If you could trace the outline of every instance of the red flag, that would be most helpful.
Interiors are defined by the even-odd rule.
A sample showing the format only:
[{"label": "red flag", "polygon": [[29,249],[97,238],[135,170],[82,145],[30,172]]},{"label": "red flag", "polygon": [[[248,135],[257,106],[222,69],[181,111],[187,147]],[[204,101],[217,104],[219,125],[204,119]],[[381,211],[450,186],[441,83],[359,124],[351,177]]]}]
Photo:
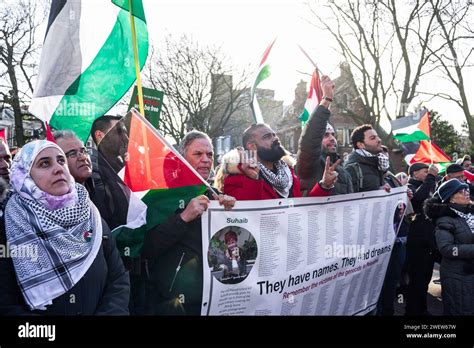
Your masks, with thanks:
[{"label": "red flag", "polygon": [[56,142],[53,135],[50,127],[48,123],[49,122],[45,122],[46,135],[46,139],[52,142],[56,143]]},{"label": "red flag", "polygon": [[128,155],[127,161],[125,167],[124,181],[131,190],[136,192],[154,189],[160,189],[175,188],[194,185],[202,185],[204,181],[189,165],[175,149],[167,143],[165,139],[144,120],[132,111],[132,115],[129,134]]},{"label": "red flag", "polygon": [[0,138],[3,138],[5,142],[6,143],[7,143],[6,128],[5,128],[1,130],[0,131]]},{"label": "red flag", "polygon": [[435,143],[431,142],[431,146],[429,141],[421,140],[420,145],[417,151],[414,156],[410,159],[409,164],[412,164],[416,162],[420,162],[429,164],[432,163],[440,163],[451,162],[451,158],[442,151]]}]

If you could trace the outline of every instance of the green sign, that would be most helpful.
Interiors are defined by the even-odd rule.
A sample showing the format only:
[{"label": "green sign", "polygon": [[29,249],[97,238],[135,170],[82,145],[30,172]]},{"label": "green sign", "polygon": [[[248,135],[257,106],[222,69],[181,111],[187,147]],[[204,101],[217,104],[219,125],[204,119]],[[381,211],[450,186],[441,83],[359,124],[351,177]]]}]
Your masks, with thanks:
[{"label": "green sign", "polygon": [[[142,87],[144,103],[145,118],[156,128],[158,127],[162,105],[163,100],[164,92],[148,88]],[[135,86],[133,92],[131,100],[129,106],[128,110],[135,108],[140,112],[138,97],[137,86]]]}]

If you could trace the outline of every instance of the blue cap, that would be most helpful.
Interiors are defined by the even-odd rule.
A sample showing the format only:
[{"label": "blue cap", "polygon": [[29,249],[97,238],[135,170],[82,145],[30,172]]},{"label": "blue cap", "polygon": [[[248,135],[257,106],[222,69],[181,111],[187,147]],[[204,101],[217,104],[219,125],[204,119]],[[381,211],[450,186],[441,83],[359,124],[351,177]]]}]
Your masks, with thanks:
[{"label": "blue cap", "polygon": [[455,194],[461,190],[465,189],[469,189],[468,185],[462,182],[457,179],[450,179],[441,185],[438,189],[436,193],[438,194],[442,201],[442,202],[446,202],[448,200]]}]

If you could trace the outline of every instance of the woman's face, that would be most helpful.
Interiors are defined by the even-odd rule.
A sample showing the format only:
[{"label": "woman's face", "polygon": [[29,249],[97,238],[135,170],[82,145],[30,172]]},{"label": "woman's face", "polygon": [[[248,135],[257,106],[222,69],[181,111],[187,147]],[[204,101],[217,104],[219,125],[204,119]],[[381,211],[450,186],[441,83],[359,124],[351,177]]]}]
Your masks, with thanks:
[{"label": "woman's face", "polygon": [[66,158],[57,148],[50,147],[43,150],[37,155],[30,172],[30,176],[39,188],[43,191],[55,196],[60,196],[69,192],[70,175],[68,170]]},{"label": "woman's face", "polygon": [[464,189],[460,191],[459,191],[451,197],[450,202],[455,204],[464,205],[468,205],[470,202],[470,195],[469,190],[465,189]]}]

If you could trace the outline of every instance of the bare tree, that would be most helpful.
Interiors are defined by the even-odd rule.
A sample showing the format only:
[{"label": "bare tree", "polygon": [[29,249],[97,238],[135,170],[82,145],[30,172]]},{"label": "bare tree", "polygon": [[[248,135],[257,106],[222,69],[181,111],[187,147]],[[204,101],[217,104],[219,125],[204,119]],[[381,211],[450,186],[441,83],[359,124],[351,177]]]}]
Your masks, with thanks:
[{"label": "bare tree", "polygon": [[[310,12],[318,19],[310,21],[331,34],[338,46],[337,50],[349,64],[353,73],[359,93],[365,107],[362,115],[346,110],[359,123],[372,123],[383,137],[386,133],[380,126],[381,117],[385,115],[389,119],[404,115],[406,110],[417,94],[417,87],[421,77],[430,72],[426,64],[431,53],[427,48],[434,20],[434,14],[430,15],[427,10],[428,4],[423,1],[412,1],[402,6],[394,0],[337,0],[327,1],[325,7],[331,15],[325,16],[321,15],[320,7],[309,4]],[[419,35],[426,39],[424,45],[420,44]]]},{"label": "bare tree", "polygon": [[31,81],[36,72],[37,53],[39,46],[35,41],[35,33],[40,23],[45,18],[37,19],[35,16],[37,12],[37,6],[35,1],[27,0],[22,0],[18,2],[1,3],[0,8],[0,96],[2,102],[11,106],[15,116],[15,135],[17,143],[20,147],[24,142],[21,104],[30,100],[33,92],[33,86]]},{"label": "bare tree", "polygon": [[[471,113],[467,96],[467,88],[472,87],[472,83],[466,85],[465,75],[467,68],[472,68],[474,62],[472,55],[474,48],[473,44],[474,34],[473,26],[474,24],[474,8],[471,1],[459,2],[461,1],[430,0],[429,3],[436,20],[435,34],[430,45],[428,45],[432,58],[431,60],[437,70],[441,72],[443,77],[453,84],[457,92],[457,95],[448,94],[446,91],[437,91],[433,92],[425,91],[421,93],[450,101],[462,109],[467,125],[471,142],[474,144],[474,119]],[[421,42],[425,38],[420,38]]]},{"label": "bare tree", "polygon": [[189,37],[183,35],[178,41],[168,36],[163,47],[158,55],[153,48],[147,67],[144,80],[154,88],[163,91],[165,95],[161,116],[158,128],[165,134],[170,136],[178,143],[189,129],[196,129],[205,132],[212,138],[222,135],[224,129],[233,115],[239,110],[248,106],[248,99],[244,98],[244,88],[249,77],[245,70],[237,74],[232,68],[227,57],[223,55],[219,48],[209,47],[201,47]]}]

